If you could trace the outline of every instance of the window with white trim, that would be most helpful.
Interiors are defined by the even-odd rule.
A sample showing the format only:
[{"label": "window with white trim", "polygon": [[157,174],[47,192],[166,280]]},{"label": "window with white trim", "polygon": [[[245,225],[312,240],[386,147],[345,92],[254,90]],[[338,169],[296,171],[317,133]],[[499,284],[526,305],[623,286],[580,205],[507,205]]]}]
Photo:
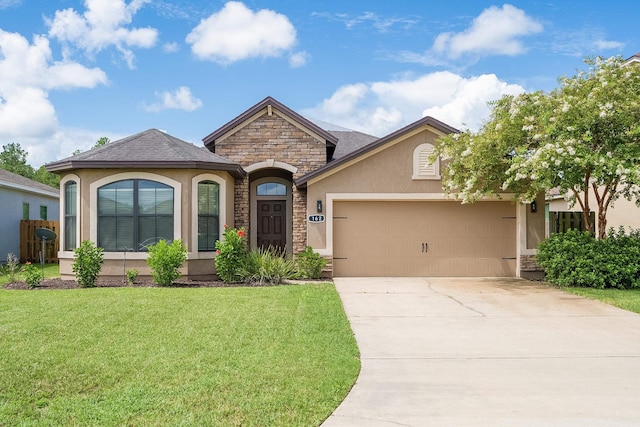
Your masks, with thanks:
[{"label": "window with white trim", "polygon": [[122,251],[145,252],[148,246],[162,240],[169,242],[174,239],[174,191],[172,187],[155,181],[139,179],[132,179],[113,182],[98,188],[98,234],[98,246],[102,247],[107,252]]},{"label": "window with white trim", "polygon": [[78,186],[76,181],[68,181],[64,186],[64,251],[70,251],[75,249],[77,244],[77,188]]},{"label": "window with white trim", "polygon": [[212,181],[200,181],[198,185],[198,251],[215,251],[215,242],[220,238],[219,207],[219,201],[220,185]]},{"label": "window with white trim", "polygon": [[434,152],[435,147],[432,144],[426,143],[420,145],[414,150],[413,157],[413,174],[412,179],[416,180],[425,179],[440,179],[439,162],[439,156],[435,162],[430,162],[429,159]]}]

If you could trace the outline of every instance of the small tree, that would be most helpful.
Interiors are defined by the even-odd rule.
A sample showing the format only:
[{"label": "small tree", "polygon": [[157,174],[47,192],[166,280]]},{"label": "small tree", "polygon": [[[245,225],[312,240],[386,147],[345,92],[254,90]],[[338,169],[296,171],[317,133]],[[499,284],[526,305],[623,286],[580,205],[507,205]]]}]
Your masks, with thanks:
[{"label": "small tree", "polygon": [[151,268],[154,282],[162,286],[170,286],[175,280],[181,276],[180,269],[187,258],[187,250],[183,245],[181,240],[178,239],[169,244],[164,240],[160,240],[157,244],[148,246],[149,255],[147,259],[147,263]]},{"label": "small tree", "polygon": [[560,87],[549,93],[537,92],[505,97],[494,103],[491,116],[479,132],[464,132],[443,137],[434,154],[449,162],[448,171],[443,178],[444,190],[457,194],[466,202],[472,202],[485,195],[511,191],[524,200],[533,200],[538,193],[557,187],[572,202],[580,205],[587,230],[595,234],[595,227],[590,218],[591,207],[590,192],[595,194],[598,216],[598,237],[606,238],[607,210],[620,197],[635,201],[640,207],[640,102],[640,67],[625,65],[620,57],[606,59],[598,58],[585,60],[590,67],[588,71],[560,79]]}]

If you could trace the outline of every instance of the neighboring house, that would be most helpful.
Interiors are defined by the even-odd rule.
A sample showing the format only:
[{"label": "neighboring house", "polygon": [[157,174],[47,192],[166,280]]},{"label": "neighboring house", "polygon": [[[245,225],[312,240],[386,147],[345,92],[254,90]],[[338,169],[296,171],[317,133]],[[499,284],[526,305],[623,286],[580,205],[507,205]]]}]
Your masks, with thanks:
[{"label": "neighboring house", "polygon": [[[621,197],[610,206],[607,211],[607,230],[613,227],[616,231],[622,226],[627,232],[630,229],[640,229],[640,208],[632,201],[627,200]],[[570,206],[564,195],[559,193],[556,189],[552,189],[547,195],[546,200],[547,210],[547,221],[550,221],[549,216],[555,217],[557,222],[558,214],[564,212],[576,212],[575,218],[582,222],[577,214],[583,212],[578,202]],[[589,195],[591,214],[595,220],[595,230],[599,229],[598,207],[595,195],[591,188]],[[561,228],[551,220],[547,229],[547,235],[552,234],[557,228]]]},{"label": "neighboring house", "polygon": [[0,168],[0,263],[6,262],[7,255],[12,252],[17,258],[20,254],[20,220],[37,220],[41,219],[55,221],[59,220],[59,190]]},{"label": "neighboring house", "polygon": [[[617,230],[621,226],[627,230],[632,229],[640,229],[640,208],[632,201],[627,200],[621,197],[610,206],[607,211],[607,231],[612,227]],[[547,235],[555,231],[558,225],[549,223],[549,214],[567,212],[581,212],[582,210],[578,202],[570,206],[566,199],[565,195],[560,193],[557,189],[551,189],[548,193],[546,199],[547,223]],[[592,212],[595,212],[595,229],[598,230],[599,226],[599,222],[597,214],[598,208],[595,195],[592,189],[589,192],[590,208]],[[625,65],[640,65],[640,52],[626,59]]]},{"label": "neighboring house", "polygon": [[[246,228],[251,247],[274,246],[294,255],[309,245],[329,260],[329,274],[344,276],[519,276],[529,269],[539,240],[544,237],[544,213],[514,202],[510,194],[465,205],[444,195],[440,179],[447,165],[427,162],[439,137],[457,130],[428,116],[381,139],[357,132],[325,130],[269,96],[203,139],[202,149],[160,131],[152,129],[46,166],[49,171],[61,174],[61,196],[64,207],[60,259],[62,276],[72,277],[73,249],[87,238],[105,249],[103,275],[122,276],[126,258],[126,268],[137,268],[143,276],[150,273],[144,262],[146,245],[160,239],[181,239],[189,254],[182,273],[192,278],[208,278],[214,274],[215,241],[221,236],[224,225]],[[538,206],[545,204],[541,196]]]}]

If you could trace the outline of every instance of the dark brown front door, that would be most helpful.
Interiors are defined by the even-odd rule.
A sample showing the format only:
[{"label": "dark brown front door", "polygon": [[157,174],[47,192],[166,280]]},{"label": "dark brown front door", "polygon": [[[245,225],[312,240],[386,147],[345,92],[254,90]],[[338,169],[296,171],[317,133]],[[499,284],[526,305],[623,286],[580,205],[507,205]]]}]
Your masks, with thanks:
[{"label": "dark brown front door", "polygon": [[257,203],[257,246],[261,248],[267,248],[271,247],[281,251],[286,251],[286,246],[285,219],[286,201],[272,200],[259,200]]}]

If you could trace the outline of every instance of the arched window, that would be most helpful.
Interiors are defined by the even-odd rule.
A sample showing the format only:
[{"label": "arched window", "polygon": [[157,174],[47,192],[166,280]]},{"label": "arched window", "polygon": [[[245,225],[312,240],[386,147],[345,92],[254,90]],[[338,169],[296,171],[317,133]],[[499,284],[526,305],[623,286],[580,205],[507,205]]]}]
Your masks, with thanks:
[{"label": "arched window", "polygon": [[439,162],[439,158],[437,158],[435,162],[429,162],[429,157],[434,153],[434,145],[426,143],[420,145],[414,150],[413,157],[413,174],[412,178],[416,180],[423,179],[440,179]]},{"label": "arched window", "polygon": [[64,186],[64,251],[73,251],[77,246],[77,181],[68,181]]},{"label": "arched window", "polygon": [[215,242],[220,238],[219,205],[219,201],[220,187],[218,183],[211,181],[203,181],[198,183],[198,251],[211,251],[215,250]]},{"label": "arched window", "polygon": [[172,187],[155,181],[136,179],[113,182],[98,188],[98,246],[102,247],[106,252],[123,251],[145,252],[148,246],[156,243],[160,240],[172,241],[174,237],[174,191]]},{"label": "arched window", "polygon": [[263,183],[258,185],[256,191],[257,196],[287,196],[286,186],[284,184],[273,182]]}]

